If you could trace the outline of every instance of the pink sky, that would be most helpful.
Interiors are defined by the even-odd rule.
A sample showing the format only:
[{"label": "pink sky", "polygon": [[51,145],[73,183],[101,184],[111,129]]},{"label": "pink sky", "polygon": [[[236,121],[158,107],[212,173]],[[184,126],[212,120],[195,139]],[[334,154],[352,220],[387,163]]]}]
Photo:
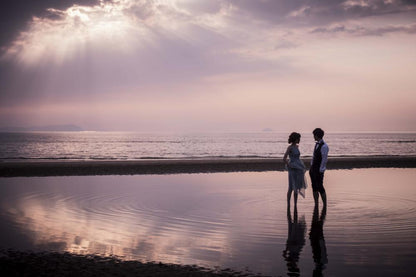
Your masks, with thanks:
[{"label": "pink sky", "polygon": [[416,131],[416,5],[411,1],[388,0],[308,1],[246,1],[221,0],[89,1],[66,1],[66,6],[55,7],[28,2],[27,8],[34,11],[29,18],[22,18],[25,27],[16,28],[13,36],[2,44],[0,62],[0,127],[63,124],[76,124],[87,130],[169,131],[259,131],[267,127],[277,131],[308,131],[318,126],[330,131]]}]

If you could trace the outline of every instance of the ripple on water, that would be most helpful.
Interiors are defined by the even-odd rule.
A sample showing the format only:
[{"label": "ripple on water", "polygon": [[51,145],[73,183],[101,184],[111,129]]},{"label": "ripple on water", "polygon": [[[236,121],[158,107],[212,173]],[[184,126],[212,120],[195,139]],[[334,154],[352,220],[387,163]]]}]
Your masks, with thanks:
[{"label": "ripple on water", "polygon": [[376,194],[364,195],[357,193],[341,193],[338,198],[334,200],[329,212],[334,218],[328,218],[328,222],[325,226],[325,231],[327,238],[331,238],[335,245],[356,244],[391,244],[404,243],[414,241],[414,236],[411,234],[416,234],[416,222],[414,216],[416,209],[416,201],[412,199],[402,198],[392,196]]},{"label": "ripple on water", "polygon": [[[60,205],[65,205],[66,209],[74,216],[87,213],[89,218],[94,218],[100,221],[101,226],[105,225],[110,229],[118,223],[126,222],[133,223],[136,227],[145,229],[151,227],[156,223],[160,232],[175,232],[187,229],[195,235],[202,236],[207,233],[218,232],[231,225],[231,220],[227,215],[219,212],[211,212],[206,214],[202,214],[197,211],[190,210],[179,214],[174,211],[167,208],[162,202],[154,201],[154,199],[139,199],[129,193],[116,195],[110,194],[95,195],[89,194],[78,195],[71,197],[59,198]],[[60,197],[49,195],[49,199],[55,199]]]},{"label": "ripple on water", "polygon": [[[305,199],[300,199],[298,221],[287,217],[286,204],[287,174],[282,172],[272,173],[248,173],[158,176],[132,176],[10,179],[2,180],[4,193],[0,196],[2,209],[4,234],[30,234],[33,245],[47,251],[48,243],[64,242],[65,250],[86,254],[94,253],[123,255],[131,259],[152,260],[209,266],[222,265],[235,268],[250,267],[269,275],[278,276],[285,272],[286,261],[280,256],[290,238],[290,229],[298,229],[299,266],[302,272],[309,271],[313,259],[308,236],[312,226],[313,202],[310,188]],[[398,171],[392,170],[330,171],[327,176],[329,205],[323,229],[329,261],[327,275],[336,276],[347,276],[332,273],[343,268],[348,271],[352,268],[377,270],[377,276],[383,269],[378,270],[380,262],[385,268],[393,264],[408,269],[414,260],[416,240],[416,202],[412,196],[412,183],[415,178],[415,169]],[[390,175],[396,179],[384,182],[384,177]],[[397,187],[393,186],[397,179],[403,180]],[[3,239],[4,246],[10,246],[8,239]]]},{"label": "ripple on water", "polygon": [[[262,243],[266,244],[280,239],[284,239],[287,235],[287,221],[286,214],[278,214],[275,208],[278,204],[275,195],[260,196],[256,195],[233,199],[229,199],[220,194],[212,196],[212,199],[204,200],[198,203],[191,209],[184,209],[175,207],[175,203],[168,203],[149,197],[149,198],[126,192],[108,193],[86,192],[68,195],[57,190],[50,192],[37,191],[26,194],[22,199],[27,202],[38,201],[44,205],[46,200],[49,206],[65,212],[68,220],[75,224],[82,224],[82,220],[86,218],[90,221],[99,222],[100,228],[112,230],[119,224],[128,224],[129,228],[125,232],[135,228],[142,229],[157,229],[156,235],[162,236],[167,234],[178,233],[185,231],[197,239],[209,235],[214,238],[230,230],[238,235],[232,237],[236,243]],[[45,220],[56,221],[59,215],[50,214]],[[126,236],[131,236],[131,233],[125,233]],[[119,229],[117,232],[124,232]]]}]

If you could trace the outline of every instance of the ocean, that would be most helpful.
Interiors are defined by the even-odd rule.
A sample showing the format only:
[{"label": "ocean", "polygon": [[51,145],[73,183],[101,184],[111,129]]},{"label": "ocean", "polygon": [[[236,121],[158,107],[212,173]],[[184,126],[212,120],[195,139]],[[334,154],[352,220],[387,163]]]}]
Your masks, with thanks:
[{"label": "ocean", "polygon": [[[0,160],[7,161],[54,160],[125,160],[158,159],[209,158],[271,158],[282,157],[288,145],[287,143],[288,133],[263,132],[255,133],[211,133],[157,134],[126,132],[22,132],[18,133],[0,133]],[[327,133],[324,138],[330,148],[329,156],[377,156],[382,155],[411,156],[416,155],[416,133]],[[303,157],[310,157],[314,146],[314,141],[311,133],[303,133],[300,145],[300,150]]]}]

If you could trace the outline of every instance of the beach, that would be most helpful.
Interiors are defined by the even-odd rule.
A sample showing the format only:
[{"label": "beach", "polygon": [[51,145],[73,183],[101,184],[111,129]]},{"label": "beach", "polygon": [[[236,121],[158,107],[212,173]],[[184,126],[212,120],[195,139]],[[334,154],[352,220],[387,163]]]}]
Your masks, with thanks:
[{"label": "beach", "polygon": [[[6,161],[0,162],[0,177],[20,177],[43,176],[77,176],[100,175],[125,175],[148,174],[167,174],[190,173],[240,172],[244,172],[281,171],[285,170],[285,164],[281,158],[217,158],[213,159],[148,159],[125,161],[120,160],[110,161],[87,160],[83,161],[59,160],[50,161],[46,160],[36,161],[37,160],[12,162]],[[381,168],[412,168],[416,167],[416,156],[359,156],[355,157],[330,157],[327,165],[327,169]],[[310,163],[310,159],[304,159],[305,165],[308,167]]]},{"label": "beach", "polygon": [[92,0],[38,1],[2,1],[1,9],[0,58],[0,276],[54,276],[267,277],[297,276],[364,277],[416,277],[416,84],[414,74],[416,67],[416,1],[392,0],[293,1],[177,0]]}]

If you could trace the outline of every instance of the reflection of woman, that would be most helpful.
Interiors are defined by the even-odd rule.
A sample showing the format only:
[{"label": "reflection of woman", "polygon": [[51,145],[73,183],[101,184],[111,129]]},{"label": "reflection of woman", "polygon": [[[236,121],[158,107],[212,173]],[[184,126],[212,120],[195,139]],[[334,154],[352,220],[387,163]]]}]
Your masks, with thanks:
[{"label": "reflection of woman", "polygon": [[294,132],[290,134],[288,141],[289,145],[284,155],[283,159],[287,167],[288,171],[289,187],[288,185],[287,199],[288,209],[290,206],[290,202],[292,191],[294,195],[294,205],[296,209],[297,204],[298,192],[303,197],[305,197],[306,182],[305,181],[305,166],[300,159],[300,153],[298,145],[300,142],[301,134]]},{"label": "reflection of woman", "polygon": [[323,231],[323,227],[326,215],[326,205],[322,210],[321,217],[319,217],[319,210],[317,204],[314,209],[311,228],[309,236],[313,254],[313,258],[315,263],[315,268],[313,272],[313,276],[323,276],[322,272],[325,268],[328,261],[324,236]]},{"label": "reflection of woman", "polygon": [[286,243],[286,248],[283,252],[283,256],[286,262],[287,262],[288,276],[300,276],[300,272],[297,262],[298,264],[300,253],[305,243],[306,225],[305,218],[301,217],[299,221],[298,220],[297,211],[294,212],[294,218],[292,222],[292,220],[290,212],[288,208],[287,218],[288,222],[288,237]]}]

